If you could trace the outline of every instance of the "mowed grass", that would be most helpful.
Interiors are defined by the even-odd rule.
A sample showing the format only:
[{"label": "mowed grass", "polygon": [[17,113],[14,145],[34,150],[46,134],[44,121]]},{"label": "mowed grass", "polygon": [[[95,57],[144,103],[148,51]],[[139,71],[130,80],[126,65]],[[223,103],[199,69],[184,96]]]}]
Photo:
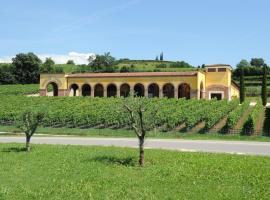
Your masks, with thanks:
[{"label": "mowed grass", "polygon": [[[147,132],[147,138],[152,138],[175,139],[181,139],[204,140],[223,140],[234,141],[232,140],[239,141],[251,141],[270,142],[270,136],[256,135],[248,136],[237,134],[231,134],[209,133],[200,133],[180,132],[174,131],[168,132],[164,132],[152,130],[153,131]],[[105,128],[107,129],[99,129],[91,128],[87,129],[73,128],[58,128],[42,127],[38,127],[36,134],[44,134],[41,136],[46,136],[57,135],[61,136],[65,135],[70,136],[74,136],[97,137],[110,137],[114,138],[125,137],[136,137],[136,136],[133,130],[113,129]],[[0,136],[9,136],[16,135],[22,132],[14,126],[6,126],[0,125],[0,132],[8,132],[0,134]]]},{"label": "mowed grass", "polygon": [[269,199],[270,193],[270,172],[269,168],[270,164],[270,157],[232,155],[228,154],[186,153],[181,152],[158,150],[146,150],[146,167],[140,168],[137,164],[137,150],[126,148],[104,147],[66,146],[48,145],[33,145],[32,151],[28,153],[23,151],[23,146],[19,144],[0,144],[0,199],[94,199],[192,199]]}]

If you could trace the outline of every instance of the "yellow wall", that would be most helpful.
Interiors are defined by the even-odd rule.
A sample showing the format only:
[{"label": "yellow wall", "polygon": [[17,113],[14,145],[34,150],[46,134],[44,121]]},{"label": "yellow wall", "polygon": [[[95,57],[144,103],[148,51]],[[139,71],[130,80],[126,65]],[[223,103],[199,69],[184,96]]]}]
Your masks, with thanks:
[{"label": "yellow wall", "polygon": [[[227,72],[206,72],[206,87],[213,85],[222,85],[226,87],[230,87],[231,83],[231,70],[227,68],[226,71]],[[224,68],[223,66],[222,68]]]},{"label": "yellow wall", "polygon": [[61,89],[67,89],[67,81],[65,75],[66,74],[41,74],[40,77],[40,89],[46,89],[48,84],[52,82],[58,83],[57,84],[60,90]]},{"label": "yellow wall", "polygon": [[232,98],[236,97],[234,98],[239,98],[240,96],[240,94],[239,89],[232,84],[231,87],[231,94]]}]

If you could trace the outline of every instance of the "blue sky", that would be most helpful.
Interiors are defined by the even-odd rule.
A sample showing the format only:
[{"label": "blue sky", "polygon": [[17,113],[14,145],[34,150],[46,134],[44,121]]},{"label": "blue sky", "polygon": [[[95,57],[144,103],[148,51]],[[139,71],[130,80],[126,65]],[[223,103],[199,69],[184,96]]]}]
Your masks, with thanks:
[{"label": "blue sky", "polygon": [[1,0],[0,5],[0,58],[5,58],[21,52],[33,52],[39,55],[66,56],[69,52],[92,53],[101,54],[108,51],[117,58],[146,59],[154,59],[156,55],[163,51],[165,60],[184,60],[196,66],[201,64],[224,63],[234,65],[242,59],[249,59],[253,57],[263,57],[270,65],[270,28],[269,24],[270,14],[269,10],[270,6],[270,0],[169,0],[165,1],[153,0],[101,0],[97,1],[87,0],[48,0],[44,1],[30,0],[11,0],[7,1]]}]

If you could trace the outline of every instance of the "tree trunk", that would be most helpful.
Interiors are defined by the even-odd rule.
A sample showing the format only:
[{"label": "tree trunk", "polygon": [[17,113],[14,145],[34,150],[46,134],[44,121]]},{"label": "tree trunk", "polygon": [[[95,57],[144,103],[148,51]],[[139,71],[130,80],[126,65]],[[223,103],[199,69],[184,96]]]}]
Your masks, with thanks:
[{"label": "tree trunk", "polygon": [[26,136],[26,151],[30,151],[30,141],[31,137],[30,136]]},{"label": "tree trunk", "polygon": [[139,164],[141,167],[144,166],[144,139],[145,138],[141,137],[139,139]]}]

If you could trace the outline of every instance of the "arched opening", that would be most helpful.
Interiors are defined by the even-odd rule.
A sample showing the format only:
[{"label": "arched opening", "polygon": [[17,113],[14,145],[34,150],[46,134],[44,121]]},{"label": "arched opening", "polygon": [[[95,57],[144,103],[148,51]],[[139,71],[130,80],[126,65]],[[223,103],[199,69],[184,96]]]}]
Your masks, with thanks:
[{"label": "arched opening", "polygon": [[178,98],[183,98],[190,99],[190,86],[188,84],[184,83],[180,85],[179,84],[178,91]]},{"label": "arched opening", "polygon": [[172,84],[168,83],[164,85],[163,88],[163,96],[169,98],[174,98],[174,86]]},{"label": "arched opening", "polygon": [[201,82],[200,87],[200,99],[204,99],[205,98],[204,95],[204,89],[203,82]]},{"label": "arched opening", "polygon": [[48,84],[46,88],[46,96],[58,96],[58,85],[54,82],[52,82]]},{"label": "arched opening", "polygon": [[120,96],[124,97],[128,97],[130,93],[130,86],[127,84],[122,84],[120,88]]},{"label": "arched opening", "polygon": [[103,97],[104,95],[104,89],[103,85],[99,84],[97,84],[96,86],[95,84],[94,95],[96,97]]},{"label": "arched opening", "polygon": [[107,97],[116,97],[117,95],[117,87],[113,84],[109,84],[107,88]]},{"label": "arched opening", "polygon": [[150,84],[148,87],[148,97],[151,98],[155,97],[159,97],[159,86],[157,84],[153,83],[154,84]]},{"label": "arched opening", "polygon": [[134,96],[141,97],[143,97],[145,92],[144,91],[144,86],[141,84],[139,83],[135,85],[134,88]]},{"label": "arched opening", "polygon": [[82,96],[91,96],[91,88],[89,84],[84,84],[82,87]]},{"label": "arched opening", "polygon": [[79,95],[78,91],[79,93],[79,86],[76,84],[72,84],[70,87],[70,96],[78,96]]}]

